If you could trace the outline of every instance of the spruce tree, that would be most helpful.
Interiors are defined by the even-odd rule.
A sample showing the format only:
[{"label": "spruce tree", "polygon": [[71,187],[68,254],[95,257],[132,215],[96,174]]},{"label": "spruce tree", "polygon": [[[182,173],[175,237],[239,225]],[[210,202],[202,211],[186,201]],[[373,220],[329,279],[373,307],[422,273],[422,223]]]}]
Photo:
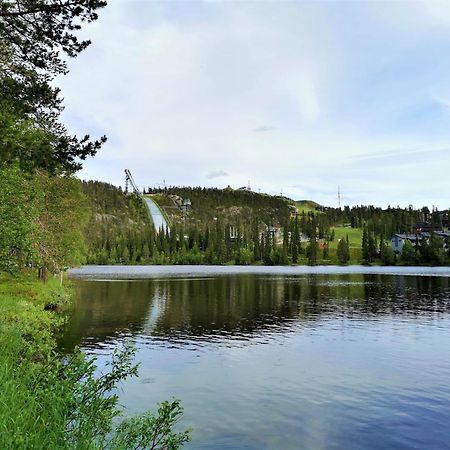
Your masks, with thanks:
[{"label": "spruce tree", "polygon": [[311,265],[315,265],[317,264],[318,254],[318,245],[315,233],[311,236],[307,250],[308,264]]},{"label": "spruce tree", "polygon": [[365,223],[363,227],[362,246],[362,252],[363,262],[367,264],[368,263],[370,262],[369,240],[368,236],[368,232],[366,224]]},{"label": "spruce tree", "polygon": [[341,240],[338,242],[337,251],[337,257],[340,264],[347,264],[350,258],[349,251],[349,246],[347,240],[343,239],[339,239]]},{"label": "spruce tree", "polygon": [[292,261],[295,265],[298,261],[299,247],[298,249],[300,239],[299,226],[299,222],[298,217],[296,214],[294,221],[294,225],[292,237]]}]

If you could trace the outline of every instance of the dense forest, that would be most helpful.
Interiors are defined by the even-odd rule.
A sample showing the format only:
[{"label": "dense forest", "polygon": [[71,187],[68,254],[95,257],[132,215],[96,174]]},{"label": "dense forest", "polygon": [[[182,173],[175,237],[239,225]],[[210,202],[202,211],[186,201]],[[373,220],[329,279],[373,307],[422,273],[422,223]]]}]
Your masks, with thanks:
[{"label": "dense forest", "polygon": [[126,194],[120,189],[101,182],[84,182],[83,188],[93,211],[87,228],[88,262],[99,264],[258,264],[274,265],[297,264],[404,264],[448,264],[448,245],[436,236],[422,242],[411,252],[407,244],[404,256],[396,255],[390,245],[390,237],[397,233],[413,233],[418,222],[427,222],[436,227],[442,227],[442,214],[427,209],[391,208],[384,209],[370,206],[335,208],[324,207],[308,202],[300,204],[284,197],[272,196],[244,190],[178,187],[145,191],[160,207],[170,222],[170,229],[154,230],[144,203],[136,194]]}]

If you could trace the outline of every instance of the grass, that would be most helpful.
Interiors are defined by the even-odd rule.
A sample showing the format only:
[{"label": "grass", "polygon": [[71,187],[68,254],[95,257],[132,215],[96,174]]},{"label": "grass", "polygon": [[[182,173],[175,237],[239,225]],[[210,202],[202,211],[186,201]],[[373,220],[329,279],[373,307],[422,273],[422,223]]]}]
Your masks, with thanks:
[{"label": "grass", "polygon": [[335,236],[334,240],[330,244],[330,259],[335,263],[337,263],[337,257],[336,253],[339,240],[348,238],[349,242],[349,247],[350,259],[349,264],[361,264],[362,252],[361,248],[362,242],[362,237],[363,231],[359,228],[355,228],[340,226],[332,227],[332,230],[334,230]]},{"label": "grass", "polygon": [[126,448],[177,449],[191,438],[189,430],[178,433],[174,432],[173,428],[182,414],[182,409],[178,400],[160,404],[156,415],[149,411],[140,416],[125,419],[116,428],[112,422],[123,416],[116,393],[117,384],[128,377],[137,375],[137,366],[132,363],[134,349],[129,345],[114,352],[109,372],[95,378],[95,364],[78,351],[63,359],[57,354],[53,330],[63,322],[58,313],[46,310],[49,305],[63,307],[69,303],[71,290],[59,285],[59,279],[53,278],[44,284],[36,280],[35,274],[22,274],[18,279],[0,272],[0,449],[33,449],[60,450],[69,449],[92,450],[101,449],[122,450]]},{"label": "grass", "polygon": [[295,201],[294,204],[301,215],[304,211],[306,215],[310,212],[314,212],[316,213],[320,212],[316,209],[321,205],[313,201],[309,200],[301,200],[299,201]]},{"label": "grass", "polygon": [[0,448],[8,449],[19,448],[65,448],[64,410],[67,406],[64,401],[66,396],[64,383],[56,381],[57,374],[47,366],[53,363],[54,342],[51,330],[60,322],[55,313],[43,310],[46,304],[65,303],[68,297],[68,290],[59,287],[58,279],[51,280],[47,285],[32,279],[30,274],[18,279],[2,274],[0,278],[0,384],[2,388],[0,398]]},{"label": "grass", "polygon": [[355,228],[340,226],[334,227],[331,229],[334,230],[335,235],[335,239],[330,243],[330,248],[337,248],[337,245],[340,239],[346,239],[347,235],[348,235],[350,249],[361,248],[362,242],[362,238],[363,230],[359,228]]}]

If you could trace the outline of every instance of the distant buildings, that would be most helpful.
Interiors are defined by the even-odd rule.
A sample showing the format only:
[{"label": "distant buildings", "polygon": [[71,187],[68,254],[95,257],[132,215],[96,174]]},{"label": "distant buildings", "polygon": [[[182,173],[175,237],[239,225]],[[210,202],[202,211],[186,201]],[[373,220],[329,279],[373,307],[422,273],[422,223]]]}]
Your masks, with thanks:
[{"label": "distant buildings", "polygon": [[232,185],[228,185],[224,190],[229,191],[237,190],[238,191],[245,191],[252,192],[250,184],[250,181],[247,186],[243,186],[236,189],[234,189],[230,186]]},{"label": "distant buildings", "polygon": [[424,229],[428,229],[431,231],[418,231],[415,233],[396,234],[392,237],[391,242],[391,246],[396,254],[401,254],[404,246],[408,240],[414,248],[420,246],[423,239],[424,239],[428,242],[431,237],[432,233],[441,238],[442,240],[442,245],[444,249],[448,249],[448,242],[450,238],[450,234],[448,231],[446,232],[441,229],[436,231],[428,227],[417,227],[416,230]]},{"label": "distant buildings", "polygon": [[406,241],[408,241],[415,247],[418,245],[420,238],[419,234],[396,234],[392,237],[391,242],[391,246],[395,253],[397,254],[401,254]]}]

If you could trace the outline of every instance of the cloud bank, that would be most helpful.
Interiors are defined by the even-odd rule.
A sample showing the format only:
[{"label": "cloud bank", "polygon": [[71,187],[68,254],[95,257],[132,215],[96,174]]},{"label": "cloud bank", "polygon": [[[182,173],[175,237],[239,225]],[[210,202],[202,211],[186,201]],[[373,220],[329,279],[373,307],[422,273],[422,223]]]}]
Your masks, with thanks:
[{"label": "cloud bank", "polygon": [[[450,10],[446,2],[182,2],[134,1],[113,2],[102,12],[100,20],[85,30],[94,43],[85,53],[70,63],[71,73],[57,82],[63,89],[66,107],[64,118],[72,132],[108,135],[109,141],[96,158],[86,162],[79,176],[121,184],[123,168],[130,168],[139,185],[161,184],[163,179],[170,185],[241,186],[250,181],[253,189],[284,194],[296,198],[310,198],[326,205],[337,205],[336,192],[339,184],[346,203],[450,206],[448,198],[450,154],[445,150],[450,144]],[[211,171],[210,167],[221,167],[221,171]]]}]

